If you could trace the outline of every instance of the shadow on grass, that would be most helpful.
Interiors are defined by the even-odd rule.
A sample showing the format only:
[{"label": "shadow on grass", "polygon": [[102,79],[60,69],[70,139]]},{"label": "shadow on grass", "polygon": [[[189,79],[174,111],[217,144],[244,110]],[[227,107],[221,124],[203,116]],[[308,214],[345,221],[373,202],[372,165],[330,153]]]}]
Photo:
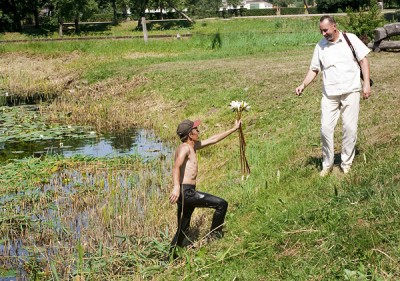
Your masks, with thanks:
[{"label": "shadow on grass", "polygon": [[63,30],[63,34],[66,35],[86,35],[96,33],[100,33],[100,34],[111,30],[112,25],[113,24],[109,22],[105,22],[103,23],[89,24],[79,25],[79,30],[75,31],[75,26],[73,25],[66,26]]},{"label": "shadow on grass", "polygon": [[[306,165],[310,165],[316,168],[321,170],[322,168],[322,157],[309,157],[306,162]],[[334,161],[333,165],[336,166],[340,166],[341,162],[341,153],[335,153],[334,156]],[[360,154],[360,153],[356,146],[355,156],[356,154],[356,156]]]},{"label": "shadow on grass", "polygon": [[34,37],[45,37],[50,35],[57,30],[57,28],[52,26],[43,25],[39,27],[38,28],[33,25],[24,25],[22,29],[21,34]]},{"label": "shadow on grass", "polygon": [[[105,32],[111,31],[112,23],[110,22],[99,22],[101,23],[85,24],[79,24],[79,30],[76,31],[74,25],[65,25],[63,29],[63,35],[67,36],[72,35],[86,35],[96,33],[100,35]],[[52,35],[54,32],[58,32],[58,26],[50,25],[46,25],[44,24],[38,28],[33,25],[27,25],[23,26],[21,33],[33,37],[46,37]]]}]

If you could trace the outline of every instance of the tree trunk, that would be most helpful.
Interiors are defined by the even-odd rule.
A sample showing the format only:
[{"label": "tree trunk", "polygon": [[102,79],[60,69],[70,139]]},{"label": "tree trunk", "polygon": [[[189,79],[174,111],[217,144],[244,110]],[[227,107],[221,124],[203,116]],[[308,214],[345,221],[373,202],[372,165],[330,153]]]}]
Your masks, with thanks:
[{"label": "tree trunk", "polygon": [[303,0],[305,8],[306,8],[307,14],[309,14],[309,8],[307,2],[307,0]]},{"label": "tree trunk", "polygon": [[139,17],[137,26],[138,29],[142,29],[142,25],[141,18],[144,17],[145,17],[145,12],[147,5],[149,1],[150,0],[143,0],[143,2],[142,2],[140,7],[139,8]]},{"label": "tree trunk", "polygon": [[59,20],[59,36],[62,37],[63,35],[63,22],[60,18]]},{"label": "tree trunk", "polygon": [[112,1],[113,15],[113,24],[116,25],[118,23],[117,14],[116,0],[114,0]]},{"label": "tree trunk", "polygon": [[75,33],[79,33],[79,18],[77,17],[76,16],[74,21],[75,29]]},{"label": "tree trunk", "polygon": [[190,22],[193,23],[195,22],[188,16],[181,11],[176,8],[171,2],[172,1],[167,0],[167,2],[170,6],[170,7],[174,9],[181,15]]},{"label": "tree trunk", "polygon": [[34,16],[34,21],[36,29],[37,27],[38,29],[40,25],[39,18],[39,12],[37,8],[35,8],[33,12]]},{"label": "tree trunk", "polygon": [[161,20],[165,19],[163,17],[163,11],[164,9],[163,4],[164,3],[160,2],[160,14]]},{"label": "tree trunk", "polygon": [[21,16],[18,10],[14,0],[11,0],[11,7],[10,7],[13,14],[13,29],[16,31],[22,31]]}]

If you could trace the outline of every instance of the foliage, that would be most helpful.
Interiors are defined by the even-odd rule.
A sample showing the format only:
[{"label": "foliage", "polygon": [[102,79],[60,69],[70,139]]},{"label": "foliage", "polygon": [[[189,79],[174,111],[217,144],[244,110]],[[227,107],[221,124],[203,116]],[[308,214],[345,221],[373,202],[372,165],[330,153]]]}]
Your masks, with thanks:
[{"label": "foliage", "polygon": [[317,0],[316,3],[317,3],[317,7],[320,12],[324,12],[335,13],[340,11],[344,11],[348,8],[352,9],[357,10],[369,4],[369,0]]},{"label": "foliage", "polygon": [[277,9],[275,8],[271,9],[243,9],[243,10],[242,14],[245,16],[263,16],[276,15],[277,11]]},{"label": "foliage", "polygon": [[348,21],[345,27],[349,31],[354,33],[364,41],[370,41],[374,36],[374,30],[378,27],[382,26],[384,21],[383,16],[382,18],[381,10],[375,0],[371,0],[370,3],[369,8],[358,11],[350,11],[346,14],[348,14]]},{"label": "foliage", "polygon": [[7,14],[0,10],[0,32],[3,32],[7,30],[12,30],[12,26],[13,22],[12,19],[9,14]]},{"label": "foliage", "polygon": [[213,15],[214,17],[216,13],[219,9],[221,5],[221,1],[217,0],[189,0],[186,2],[186,6],[190,15],[195,15],[198,17],[202,17],[202,15],[214,14]]},{"label": "foliage", "polygon": [[286,15],[301,14],[305,14],[306,10],[302,7],[300,8],[281,8],[280,11],[281,15]]},{"label": "foliage", "polygon": [[400,8],[400,0],[379,0],[383,2],[384,8]]},{"label": "foliage", "polygon": [[85,20],[98,11],[97,3],[93,0],[58,0],[54,10],[56,15],[60,21],[76,20],[78,21]]},{"label": "foliage", "polygon": [[288,7],[289,5],[294,3],[294,0],[274,0],[271,2],[275,5],[273,6],[284,7]]}]

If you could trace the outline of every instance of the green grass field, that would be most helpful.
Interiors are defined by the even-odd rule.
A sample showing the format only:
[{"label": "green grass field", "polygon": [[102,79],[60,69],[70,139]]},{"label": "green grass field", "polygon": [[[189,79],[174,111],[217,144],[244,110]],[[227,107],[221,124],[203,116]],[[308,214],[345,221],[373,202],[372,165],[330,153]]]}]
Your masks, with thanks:
[{"label": "green grass field", "polygon": [[[173,163],[150,163],[146,169],[136,159],[107,161],[76,158],[70,159],[28,159],[23,162],[0,163],[0,192],[4,196],[23,191],[41,189],[47,178],[64,167],[94,174],[109,171],[111,178],[121,170],[132,171],[132,178],[142,178],[141,189],[157,186],[159,190],[156,196],[136,192],[141,201],[147,199],[145,219],[126,209],[140,201],[125,201],[118,182],[112,181],[110,194],[97,191],[105,185],[100,181],[94,185],[75,186],[82,198],[75,201],[74,208],[79,209],[87,204],[95,208],[100,222],[88,236],[88,244],[74,244],[71,250],[59,252],[51,262],[27,262],[28,272],[54,280],[69,278],[120,280],[400,280],[400,245],[400,146],[399,97],[400,85],[396,69],[400,68],[399,52],[370,53],[369,57],[374,85],[371,99],[361,102],[357,152],[351,173],[345,176],[339,170],[337,161],[333,174],[326,178],[320,178],[321,152],[319,133],[319,116],[321,92],[320,79],[308,87],[303,97],[295,97],[294,89],[302,80],[308,68],[314,45],[321,38],[316,18],[292,19],[240,19],[200,21],[187,31],[193,36],[185,39],[151,40],[146,44],[140,39],[127,40],[12,43],[0,45],[0,64],[6,66],[0,69],[0,89],[24,97],[42,93],[55,94],[57,98],[51,104],[43,103],[40,110],[47,122],[94,126],[99,131],[121,130],[135,126],[154,129],[164,141],[176,147],[179,143],[175,131],[179,120],[201,118],[201,137],[205,138],[232,126],[234,117],[228,106],[232,100],[244,100],[251,105],[251,110],[243,115],[243,128],[247,143],[247,156],[252,172],[247,180],[241,181],[239,159],[239,139],[235,135],[212,147],[199,152],[199,168],[198,189],[224,197],[229,203],[224,239],[208,243],[200,239],[207,233],[212,214],[211,210],[198,210],[194,214],[191,228],[196,246],[183,249],[180,259],[170,263],[163,258],[176,227],[174,207],[167,202],[172,182],[161,165],[169,166]],[[54,194],[46,194],[35,201],[22,197],[3,204],[4,216],[0,230],[5,237],[31,232],[41,237],[34,221],[15,216],[15,207],[30,203],[38,213],[45,204],[59,200]],[[340,153],[341,128],[339,123],[335,136],[335,152]],[[120,201],[125,208],[113,208],[98,204],[105,198],[117,206]],[[52,226],[42,226],[42,232],[52,234]],[[118,241],[117,237],[137,237],[133,240]],[[52,236],[54,243],[65,236]],[[162,174],[149,175],[155,169]],[[97,238],[95,230],[104,231]]]}]

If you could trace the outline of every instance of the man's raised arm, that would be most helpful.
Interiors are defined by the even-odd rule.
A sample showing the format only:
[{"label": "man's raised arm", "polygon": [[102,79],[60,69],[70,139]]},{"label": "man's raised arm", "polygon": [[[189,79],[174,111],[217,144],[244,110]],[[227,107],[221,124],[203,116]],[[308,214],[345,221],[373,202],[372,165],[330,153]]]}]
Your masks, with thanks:
[{"label": "man's raised arm", "polygon": [[234,127],[224,132],[214,135],[209,138],[205,140],[200,141],[195,143],[195,149],[201,149],[205,147],[216,143],[222,140],[237,130],[238,130],[241,125],[241,120],[235,120],[235,124]]}]

